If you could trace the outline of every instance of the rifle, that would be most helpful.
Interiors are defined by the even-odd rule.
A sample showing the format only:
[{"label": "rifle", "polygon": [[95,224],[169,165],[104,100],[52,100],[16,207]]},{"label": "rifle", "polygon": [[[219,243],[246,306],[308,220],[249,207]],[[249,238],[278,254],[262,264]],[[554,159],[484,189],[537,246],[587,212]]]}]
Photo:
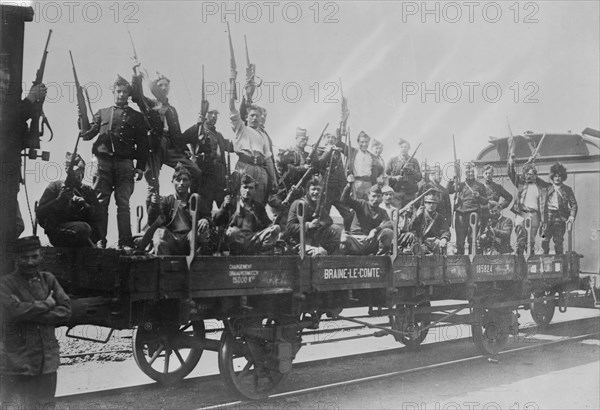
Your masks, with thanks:
[{"label": "rifle", "polygon": [[457,158],[455,139],[454,134],[452,135],[453,145],[454,167],[455,173],[455,177],[457,177],[459,182],[461,178],[461,173],[459,160]]},{"label": "rifle", "polygon": [[204,119],[208,111],[209,107],[209,103],[206,99],[205,88],[205,86],[204,65],[202,65],[202,79],[201,84],[202,88],[201,95],[201,115]]},{"label": "rifle", "polygon": [[427,160],[425,157],[424,162],[424,177],[425,183],[429,183],[430,182],[428,166],[427,164]]},{"label": "rifle", "polygon": [[403,173],[405,168],[412,160],[415,156],[422,143],[419,143],[417,147],[415,149],[413,153],[409,158],[408,160],[404,162],[398,173],[398,175],[402,176]]},{"label": "rifle", "polygon": [[85,131],[89,130],[90,126],[89,117],[88,119],[86,102],[83,91],[83,88],[80,84],[76,71],[72,54],[72,53],[69,49],[70,60],[71,58],[72,67],[74,78],[76,90],[77,104],[79,117],[79,121],[80,129],[85,132]]},{"label": "rifle", "polygon": [[[44,126],[47,126],[50,133],[49,141],[53,140],[53,131],[46,116],[43,111],[43,101],[37,101],[37,98],[33,105],[30,127],[26,139],[26,147],[34,149],[40,149],[40,138],[44,133]],[[41,62],[36,74],[35,80],[33,82],[33,86],[42,84],[48,52],[48,48],[52,30],[50,29],[47,38]],[[41,126],[40,123],[40,117],[41,119]]]},{"label": "rifle", "polygon": [[525,164],[531,163],[535,161],[539,154],[539,151],[546,137],[546,134],[544,133],[541,138],[535,149],[532,154],[528,160]]},{"label": "rifle", "polygon": [[406,212],[416,203],[427,194],[431,191],[433,190],[433,188],[429,188],[428,190],[424,192],[414,199],[408,203],[402,208],[398,211],[398,215],[400,215]]},{"label": "rifle", "polygon": [[339,82],[340,82],[341,104],[341,108],[340,125],[339,130],[340,136],[342,135],[346,135],[347,133],[347,121],[350,113],[348,109],[347,100],[344,96],[343,93],[342,82],[340,77]]},{"label": "rifle", "polygon": [[244,34],[245,47],[247,64],[246,71],[246,83],[245,87],[246,97],[246,104],[252,104],[252,98],[255,91],[256,87],[260,87],[262,80],[256,85],[256,65],[251,63],[250,61],[247,42],[246,36]]},{"label": "rifle", "polygon": [[237,68],[235,59],[233,46],[232,42],[230,28],[228,20],[227,23],[227,27],[229,44],[230,52],[230,69],[231,73],[230,74],[232,82],[231,87],[232,85],[232,91],[234,100],[238,99],[237,98],[237,93],[236,82],[235,80],[237,76]]},{"label": "rifle", "polygon": [[507,115],[506,119],[509,135],[507,142],[508,146],[508,154],[507,159],[509,160],[515,156],[516,152],[516,146],[514,143],[514,135],[511,128],[508,117]]}]

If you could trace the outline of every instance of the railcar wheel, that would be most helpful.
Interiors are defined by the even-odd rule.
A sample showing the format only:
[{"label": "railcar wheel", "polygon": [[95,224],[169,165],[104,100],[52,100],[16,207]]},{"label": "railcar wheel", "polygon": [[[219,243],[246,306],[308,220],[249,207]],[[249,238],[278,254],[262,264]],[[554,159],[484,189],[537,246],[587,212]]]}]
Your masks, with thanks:
[{"label": "railcar wheel", "polygon": [[185,345],[181,338],[192,336],[199,339],[205,339],[205,329],[203,321],[195,321],[180,327],[173,328],[149,329],[143,326],[137,328],[133,337],[133,354],[138,367],[147,375],[154,380],[165,385],[172,385],[178,383],[194,369],[201,357],[203,350]]},{"label": "railcar wheel", "polygon": [[[542,301],[536,301],[531,303],[530,311],[533,319],[538,325],[542,327],[548,325],[552,320],[555,312],[555,308],[556,304],[555,300],[544,300]],[[555,292],[547,291],[540,291],[532,294],[532,298],[538,298],[548,296],[553,296]]]},{"label": "railcar wheel", "polygon": [[[266,398],[283,381],[287,374],[282,373],[269,364],[269,358],[272,354],[273,344],[265,340],[250,339],[242,335],[237,335],[234,331],[226,329],[222,334],[218,362],[221,377],[228,388],[235,394],[244,398],[255,400]],[[257,367],[256,356],[264,358],[261,365]]]},{"label": "railcar wheel", "polygon": [[472,330],[474,341],[482,354],[487,356],[499,353],[507,344],[510,331],[511,312],[505,310],[481,308],[482,307],[473,309],[473,317]]},{"label": "railcar wheel", "polygon": [[[430,324],[430,321],[425,319],[414,321],[415,322],[407,320],[405,315],[393,315],[389,317],[392,329],[403,333],[402,335],[394,334],[395,340],[402,343],[410,349],[415,349],[419,347],[428,334],[429,329],[427,328]],[[429,301],[417,305],[417,307],[430,307],[431,305]]]}]

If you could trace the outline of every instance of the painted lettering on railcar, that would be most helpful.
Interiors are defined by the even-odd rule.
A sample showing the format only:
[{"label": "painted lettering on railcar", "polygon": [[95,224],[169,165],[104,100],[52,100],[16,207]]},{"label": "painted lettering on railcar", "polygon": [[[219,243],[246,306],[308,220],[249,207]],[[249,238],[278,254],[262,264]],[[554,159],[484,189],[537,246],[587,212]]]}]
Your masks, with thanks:
[{"label": "painted lettering on railcar", "polygon": [[365,267],[363,268],[335,268],[323,269],[323,273],[322,277],[326,280],[337,279],[352,279],[375,278],[381,278],[381,269],[378,267]]}]

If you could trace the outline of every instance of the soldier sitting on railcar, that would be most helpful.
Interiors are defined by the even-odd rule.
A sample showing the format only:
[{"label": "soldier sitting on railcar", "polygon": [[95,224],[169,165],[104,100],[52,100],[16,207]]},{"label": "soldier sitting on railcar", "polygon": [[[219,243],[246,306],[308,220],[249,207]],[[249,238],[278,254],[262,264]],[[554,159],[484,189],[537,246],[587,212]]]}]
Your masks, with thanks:
[{"label": "soldier sitting on railcar", "polygon": [[513,252],[510,242],[513,229],[513,224],[512,220],[501,215],[503,205],[490,199],[489,204],[489,217],[484,227],[483,225],[481,232],[478,237],[478,246],[484,255],[505,254],[509,254]]},{"label": "soldier sitting on railcar", "polygon": [[350,234],[342,234],[342,246],[347,254],[356,255],[362,255],[375,254],[382,255],[390,253],[393,237],[393,226],[386,211],[379,207],[382,195],[381,188],[376,184],[369,189],[368,201],[364,200],[357,200],[351,197],[352,188],[355,178],[353,175],[348,175],[348,183],[343,192],[341,200],[355,211],[354,218],[352,222]]},{"label": "soldier sitting on railcar", "polygon": [[229,246],[230,252],[235,255],[244,254],[255,254],[272,250],[276,243],[280,232],[280,225],[273,225],[267,214],[264,206],[253,199],[256,192],[257,182],[250,176],[246,174],[241,177],[240,196],[236,201],[230,194],[225,197],[223,204],[214,217],[215,225],[220,226],[227,226],[225,233]]},{"label": "soldier sitting on railcar", "polygon": [[439,197],[439,193],[435,192],[431,192],[424,196],[424,205],[418,208],[413,217],[410,223],[410,231],[414,232],[420,242],[422,252],[426,254],[439,254],[445,251],[451,236],[448,222],[444,216],[437,211],[437,207],[440,202]]},{"label": "soldier sitting on railcar", "polygon": [[99,202],[95,191],[89,186],[82,183],[85,170],[85,161],[78,155],[73,159],[71,154],[67,152],[66,165],[68,175],[67,180],[51,182],[45,190],[40,200],[36,213],[39,222],[53,246],[72,247],[94,247],[96,242],[101,239],[101,219]]},{"label": "soldier sitting on railcar", "polygon": [[324,212],[323,206],[318,207],[321,200],[322,189],[321,184],[318,178],[313,178],[306,184],[306,193],[305,197],[295,201],[290,208],[287,225],[287,231],[290,238],[290,242],[295,245],[299,243],[300,235],[300,223],[298,215],[298,208],[300,203],[304,203],[304,208],[307,249],[309,255],[329,255],[337,253],[339,249],[342,232],[342,228],[334,224],[330,216]]},{"label": "soldier sitting on railcar", "polygon": [[210,222],[210,212],[206,212],[205,207],[198,205],[198,222],[196,227],[192,226],[192,217],[189,206],[190,194],[190,187],[192,183],[192,178],[190,173],[184,165],[178,163],[175,167],[175,171],[172,178],[175,194],[160,198],[156,193],[152,193],[148,213],[148,222],[151,230],[156,229],[152,236],[154,253],[158,255],[189,255],[191,234],[197,233],[200,250],[201,254],[209,254],[213,251],[215,235]]},{"label": "soldier sitting on railcar", "polygon": [[566,223],[573,223],[577,213],[577,203],[572,188],[563,183],[567,176],[566,168],[561,164],[557,162],[550,168],[550,179],[552,184],[548,189],[546,199],[543,204],[542,226],[540,230],[542,234],[542,247],[545,254],[549,254],[550,239],[554,241],[555,254],[563,254],[563,244],[566,227]]}]

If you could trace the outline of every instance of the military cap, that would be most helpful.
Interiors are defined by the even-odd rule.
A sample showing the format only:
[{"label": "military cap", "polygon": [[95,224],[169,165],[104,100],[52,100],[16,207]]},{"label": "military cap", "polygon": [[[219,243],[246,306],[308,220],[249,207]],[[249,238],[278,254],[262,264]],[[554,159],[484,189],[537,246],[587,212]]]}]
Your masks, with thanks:
[{"label": "military cap", "polygon": [[[73,169],[76,170],[80,169],[82,170],[84,169],[86,164],[79,154],[75,154],[76,156],[74,160],[74,165]],[[71,164],[72,159],[73,161],[73,154],[67,151],[66,156],[65,167],[68,168]]]},{"label": "military cap", "polygon": [[407,144],[409,147],[410,149],[410,143],[406,140],[402,138],[399,138],[398,143],[398,145]]},{"label": "military cap", "polygon": [[437,193],[437,191],[432,191],[430,192],[424,196],[424,202],[427,203],[439,203],[439,199]]},{"label": "military cap", "polygon": [[383,143],[378,140],[373,138],[372,140],[371,138],[371,145],[372,147],[377,146],[383,146]]},{"label": "military cap", "polygon": [[215,112],[213,113],[219,114],[219,111],[215,108],[211,108],[213,109],[210,109],[206,112],[208,113]]},{"label": "military cap", "polygon": [[392,189],[389,185],[385,185],[387,186],[383,186],[383,188],[381,188],[382,194],[390,193],[394,193],[393,187]]},{"label": "military cap", "polygon": [[256,181],[254,178],[247,174],[244,174],[241,179],[241,183],[242,185],[246,185],[254,183],[256,183]]},{"label": "military cap", "polygon": [[483,169],[483,171],[487,171],[489,170],[494,171],[494,167],[490,164],[486,164]]},{"label": "military cap", "polygon": [[363,131],[360,131],[360,132],[357,137],[357,141],[362,137],[366,137],[369,141],[371,138],[371,137]]},{"label": "military cap", "polygon": [[296,138],[308,138],[307,131],[306,129],[299,127],[297,127],[296,130]]},{"label": "military cap", "polygon": [[156,75],[157,73],[157,79],[154,81],[157,83],[162,80],[166,80],[169,84],[170,83],[170,79],[169,79],[165,76],[159,72],[157,70]]},{"label": "military cap", "polygon": [[465,169],[476,168],[475,163],[474,163],[470,161],[469,162],[465,162],[464,165]]},{"label": "military cap", "polygon": [[40,249],[41,245],[39,238],[36,236],[27,236],[29,237],[18,238],[14,243],[14,252],[18,254],[22,254],[27,252],[34,251]]},{"label": "military cap", "polygon": [[382,195],[382,191],[379,185],[376,184],[370,187],[369,192],[371,192],[377,194]]},{"label": "military cap", "polygon": [[119,75],[118,75],[113,85],[113,89],[115,89],[119,86],[123,86],[127,87],[128,91],[131,92],[132,88],[130,83],[124,78]]},{"label": "military cap", "polygon": [[174,172],[172,178],[172,180],[179,178],[184,175],[191,179],[191,174],[190,172],[181,162],[177,162],[176,167],[175,165]]}]

